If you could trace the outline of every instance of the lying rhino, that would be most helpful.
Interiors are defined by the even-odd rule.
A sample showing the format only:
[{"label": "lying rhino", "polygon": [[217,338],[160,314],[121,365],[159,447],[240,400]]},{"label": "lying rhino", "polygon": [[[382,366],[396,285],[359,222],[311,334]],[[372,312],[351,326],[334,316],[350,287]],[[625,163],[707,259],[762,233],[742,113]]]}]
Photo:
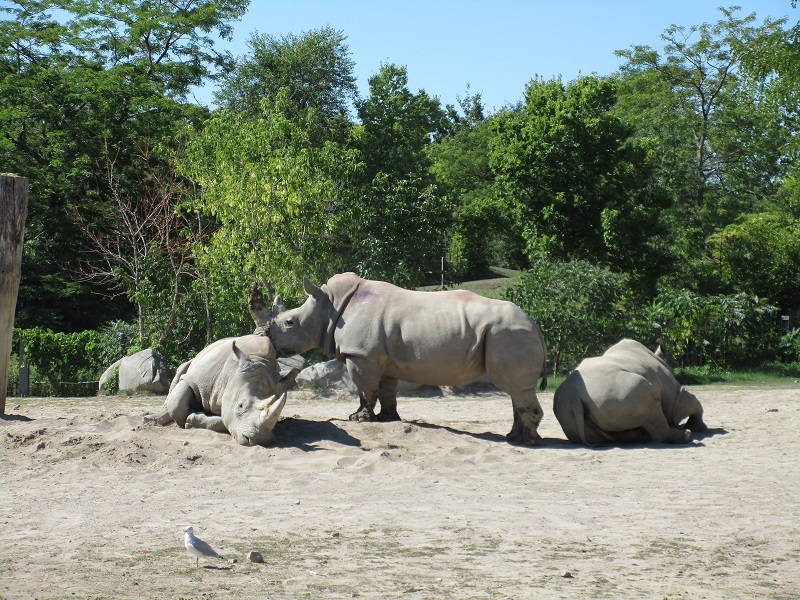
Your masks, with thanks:
[{"label": "lying rhino", "polygon": [[[301,307],[289,311],[267,310],[260,295],[251,295],[250,310],[258,329],[270,337],[279,356],[288,356],[317,348],[345,363],[351,377],[359,391],[360,407],[349,419],[359,421],[387,421],[400,419],[396,409],[398,380],[434,385],[456,386],[470,382],[485,374],[499,388],[512,397],[514,424],[507,437],[511,441],[534,445],[541,441],[537,429],[543,415],[535,390],[538,379],[542,376],[542,390],[546,384],[546,348],[539,329],[520,308],[510,302],[488,299],[466,291],[419,292],[402,289],[385,282],[364,280],[351,272],[333,276],[321,289],[304,279],[304,288],[309,297]],[[382,411],[376,416],[373,411],[379,399]]]},{"label": "lying rhino", "polygon": [[242,445],[268,444],[273,440],[272,431],[278,420],[286,399],[286,393],[300,370],[293,369],[284,375],[280,375],[275,351],[269,339],[258,335],[249,335],[241,337],[221,339],[204,348],[191,360],[181,365],[172,381],[165,405],[165,412],[152,420],[163,426],[174,421],[180,427],[204,428],[223,433],[228,432]]},{"label": "lying rhino", "polygon": [[[679,384],[658,350],[655,354],[637,341],[625,339],[610,347],[602,356],[584,359],[556,390],[554,397],[554,412],[567,438],[572,442],[592,445],[625,442],[654,442],[687,443],[692,433],[706,431],[702,407],[696,396]],[[679,424],[688,417],[685,427]]]}]

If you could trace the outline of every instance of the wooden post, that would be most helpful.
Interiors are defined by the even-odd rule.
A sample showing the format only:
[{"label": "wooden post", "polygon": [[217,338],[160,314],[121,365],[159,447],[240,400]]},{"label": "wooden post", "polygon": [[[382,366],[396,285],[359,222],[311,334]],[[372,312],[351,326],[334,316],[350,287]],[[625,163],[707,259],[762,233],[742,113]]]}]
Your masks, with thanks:
[{"label": "wooden post", "polygon": [[0,174],[0,414],[5,414],[6,392],[13,334],[14,318],[21,275],[21,264],[25,225],[28,211],[28,179],[11,174]]}]

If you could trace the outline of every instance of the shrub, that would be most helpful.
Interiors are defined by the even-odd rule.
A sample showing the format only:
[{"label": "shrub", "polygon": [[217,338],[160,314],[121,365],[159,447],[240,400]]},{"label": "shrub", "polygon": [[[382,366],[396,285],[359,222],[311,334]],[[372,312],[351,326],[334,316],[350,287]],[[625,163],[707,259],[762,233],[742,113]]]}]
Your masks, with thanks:
[{"label": "shrub", "polygon": [[675,364],[679,366],[696,366],[709,364],[724,368],[750,366],[757,362],[775,358],[778,345],[778,335],[775,319],[777,308],[759,297],[746,294],[704,296],[684,289],[663,292],[642,310],[637,323],[631,325],[631,329],[644,337],[661,337],[666,343]]},{"label": "shrub", "polygon": [[56,395],[72,395],[75,389],[66,384],[98,380],[102,363],[102,334],[92,330],[74,333],[60,333],[38,327],[31,329],[15,329],[14,333],[15,343],[21,339],[24,343],[26,363],[30,365],[32,374],[45,379],[50,392]]},{"label": "shrub", "polygon": [[[31,387],[30,392],[34,395],[94,395],[97,391],[96,383],[105,369],[116,360],[139,349],[134,341],[137,337],[137,327],[118,321],[107,324],[101,331],[90,330],[74,333],[62,333],[40,328],[14,330],[14,351],[18,348],[19,341],[24,342],[24,361],[30,367]],[[11,364],[16,368],[10,373],[9,382],[19,386],[19,357],[14,353]]]},{"label": "shrub", "polygon": [[602,353],[611,344],[623,337],[627,319],[625,304],[627,281],[624,276],[580,260],[567,262],[551,261],[542,259],[506,290],[505,298],[517,304],[540,326],[548,348],[548,358],[554,373],[571,369],[585,357]]}]

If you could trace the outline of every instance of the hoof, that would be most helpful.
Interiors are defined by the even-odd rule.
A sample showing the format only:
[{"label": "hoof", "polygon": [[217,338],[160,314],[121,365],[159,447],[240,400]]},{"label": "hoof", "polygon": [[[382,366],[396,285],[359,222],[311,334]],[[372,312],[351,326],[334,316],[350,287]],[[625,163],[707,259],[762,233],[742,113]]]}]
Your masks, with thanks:
[{"label": "hoof", "polygon": [[530,435],[523,435],[513,430],[506,435],[506,439],[509,443],[517,445],[538,446],[542,440],[541,436],[537,433]]},{"label": "hoof", "polygon": [[359,422],[372,422],[376,421],[376,417],[373,412],[363,411],[359,411],[354,413],[349,416],[349,420]]},{"label": "hoof", "polygon": [[691,416],[686,423],[685,427],[687,427],[690,431],[698,433],[701,432],[706,432],[708,429],[707,425],[700,419],[696,419]]},{"label": "hoof", "polygon": [[387,412],[382,410],[377,416],[377,421],[382,422],[401,421],[401,417],[399,415],[396,411]]}]

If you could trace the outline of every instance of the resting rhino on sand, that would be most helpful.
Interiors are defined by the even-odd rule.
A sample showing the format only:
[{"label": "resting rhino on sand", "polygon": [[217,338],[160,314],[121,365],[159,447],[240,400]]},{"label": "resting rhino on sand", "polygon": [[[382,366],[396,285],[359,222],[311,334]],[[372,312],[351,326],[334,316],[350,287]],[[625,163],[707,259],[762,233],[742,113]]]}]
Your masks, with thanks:
[{"label": "resting rhino on sand", "polygon": [[[624,442],[656,442],[685,443],[690,440],[691,432],[701,432],[707,429],[703,421],[703,409],[696,396],[684,388],[675,378],[666,362],[662,359],[660,349],[654,353],[639,342],[629,339],[624,339],[611,347],[601,356],[584,359],[556,390],[554,397],[554,413],[568,439],[573,442],[594,445]],[[685,427],[679,424],[688,417]]]},{"label": "resting rhino on sand", "polygon": [[[351,272],[333,276],[321,289],[305,279],[304,287],[308,297],[302,306],[285,312],[268,311],[260,295],[250,294],[250,312],[259,329],[271,338],[278,356],[289,356],[322,347],[325,354],[344,362],[360,396],[360,407],[349,419],[358,421],[399,420],[396,397],[398,380],[434,385],[454,386],[469,383],[486,373],[493,384],[512,397],[514,424],[507,438],[511,441],[534,445],[541,440],[537,430],[543,414],[535,389],[538,379],[542,377],[542,390],[546,384],[546,348],[539,329],[519,307],[509,302],[489,299],[466,291],[423,292],[406,290],[385,282],[364,280]],[[379,399],[382,408],[376,418],[374,409]]]},{"label": "resting rhino on sand", "polygon": [[192,359],[179,367],[172,381],[165,405],[165,412],[152,420],[163,426],[174,421],[179,427],[208,429],[222,433],[228,432],[242,445],[268,444],[273,441],[272,431],[279,418],[287,393],[299,371],[294,369],[282,376],[279,372],[275,350],[269,339],[259,335],[249,335],[241,337],[221,339],[204,348]]}]

